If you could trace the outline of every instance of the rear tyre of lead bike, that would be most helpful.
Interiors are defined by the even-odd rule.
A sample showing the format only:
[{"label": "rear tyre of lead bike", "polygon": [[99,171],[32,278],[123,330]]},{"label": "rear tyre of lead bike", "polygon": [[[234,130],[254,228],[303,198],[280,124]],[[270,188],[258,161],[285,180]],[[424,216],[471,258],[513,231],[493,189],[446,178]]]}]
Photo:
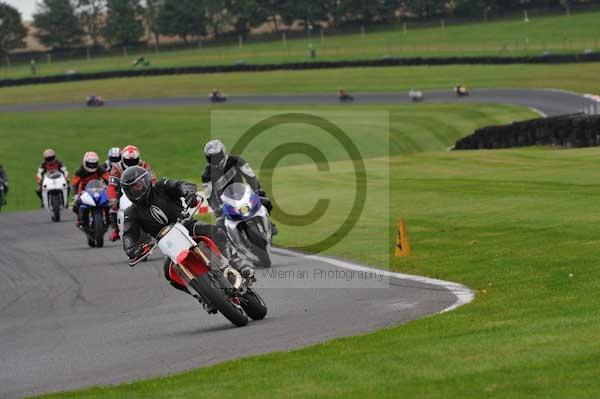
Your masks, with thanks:
[{"label": "rear tyre of lead bike", "polygon": [[270,268],[272,264],[267,248],[267,244],[257,226],[256,223],[251,222],[247,224],[246,229],[246,234],[251,245],[252,253],[258,257],[259,261],[257,266],[265,268]]},{"label": "rear tyre of lead bike", "polygon": [[52,220],[55,222],[60,222],[61,218],[60,211],[62,206],[61,203],[60,198],[58,194],[53,194],[51,197],[50,201],[52,212]]},{"label": "rear tyre of lead bike", "polygon": [[102,208],[97,208],[94,212],[94,240],[96,247],[100,248],[103,247],[104,241],[104,235],[105,231],[104,226],[104,216]]},{"label": "rear tyre of lead bike", "polygon": [[249,317],[254,320],[262,320],[266,315],[268,310],[266,305],[258,293],[255,292],[252,288],[248,288],[246,293],[241,297],[241,305],[244,310]]},{"label": "rear tyre of lead bike", "polygon": [[212,281],[209,272],[198,277],[190,282],[190,285],[199,293],[201,297],[205,297],[221,314],[237,327],[247,326],[248,318],[241,306],[239,307],[230,302],[225,295]]}]

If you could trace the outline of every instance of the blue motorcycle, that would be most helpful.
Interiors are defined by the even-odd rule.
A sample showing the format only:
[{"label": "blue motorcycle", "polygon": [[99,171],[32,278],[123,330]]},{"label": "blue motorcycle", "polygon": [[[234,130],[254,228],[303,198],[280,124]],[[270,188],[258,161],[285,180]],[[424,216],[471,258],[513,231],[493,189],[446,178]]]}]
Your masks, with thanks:
[{"label": "blue motorcycle", "polygon": [[109,211],[110,209],[106,183],[100,180],[94,180],[89,182],[80,197],[81,203],[81,210],[84,216],[85,223],[83,228],[88,238],[88,246],[102,248],[104,244],[104,236],[108,229],[109,225]]}]

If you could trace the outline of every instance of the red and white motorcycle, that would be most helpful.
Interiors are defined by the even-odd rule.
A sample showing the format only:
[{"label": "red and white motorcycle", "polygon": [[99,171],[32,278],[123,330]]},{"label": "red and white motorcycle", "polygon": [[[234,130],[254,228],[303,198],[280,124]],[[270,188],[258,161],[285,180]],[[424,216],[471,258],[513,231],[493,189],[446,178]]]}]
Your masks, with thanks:
[{"label": "red and white motorcycle", "polygon": [[227,258],[223,256],[215,243],[208,236],[192,237],[183,223],[194,215],[197,208],[192,208],[185,211],[177,222],[164,227],[160,232],[155,244],[143,246],[142,254],[129,265],[133,266],[147,258],[157,246],[171,261],[169,269],[169,275],[172,280],[188,289],[202,304],[209,313],[219,312],[235,325],[239,327],[248,324],[248,317],[257,320],[263,319],[267,313],[267,307],[265,303],[255,290],[247,285],[240,273],[229,265]]}]

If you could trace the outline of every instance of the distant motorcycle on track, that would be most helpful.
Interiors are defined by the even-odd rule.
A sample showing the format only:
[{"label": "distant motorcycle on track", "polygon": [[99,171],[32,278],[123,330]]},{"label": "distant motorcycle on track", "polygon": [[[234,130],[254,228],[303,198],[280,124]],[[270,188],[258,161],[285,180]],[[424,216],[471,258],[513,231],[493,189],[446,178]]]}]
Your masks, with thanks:
[{"label": "distant motorcycle on track", "polygon": [[455,86],[454,90],[457,95],[457,96],[461,97],[465,96],[469,96],[469,92],[466,86],[464,86],[460,84],[459,84]]},{"label": "distant motorcycle on track", "polygon": [[195,292],[197,297],[209,314],[213,314],[219,312],[237,327],[246,326],[249,317],[255,320],[263,319],[267,313],[267,305],[253,288],[247,286],[239,272],[229,265],[229,261],[222,255],[217,246],[208,236],[191,237],[183,223],[193,217],[197,208],[188,208],[182,214],[178,221],[163,228],[158,235],[157,240],[153,245],[146,244],[142,248],[142,254],[136,259],[130,262],[130,266],[134,266],[148,257],[157,246],[170,260],[169,276],[175,282],[188,288],[189,292]]},{"label": "distant motorcycle on track", "polygon": [[103,247],[104,243],[104,236],[109,226],[109,202],[106,184],[100,180],[92,180],[86,186],[80,197],[81,203],[81,211],[84,216],[83,223],[84,221],[83,230],[87,237],[89,247]]},{"label": "distant motorcycle on track", "polygon": [[59,171],[51,171],[44,175],[41,188],[42,192],[42,200],[44,208],[50,212],[52,221],[56,222],[60,222],[61,218],[61,210],[67,207],[68,185],[67,179],[63,173]]},{"label": "distant motorcycle on track", "polygon": [[5,187],[3,181],[0,180],[0,213],[1,211],[3,206],[6,205],[6,196]]},{"label": "distant motorcycle on track", "polygon": [[225,189],[221,196],[223,213],[225,217],[225,230],[229,239],[240,255],[257,267],[271,268],[270,250],[272,241],[272,226],[267,209],[263,206],[260,198],[247,184],[235,183]]}]

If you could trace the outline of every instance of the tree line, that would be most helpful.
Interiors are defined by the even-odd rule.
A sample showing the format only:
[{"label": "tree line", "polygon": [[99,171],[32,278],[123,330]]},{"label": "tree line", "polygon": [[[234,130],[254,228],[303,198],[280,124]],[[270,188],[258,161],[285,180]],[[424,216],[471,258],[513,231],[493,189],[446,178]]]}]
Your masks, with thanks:
[{"label": "tree line", "polygon": [[[86,41],[92,45],[126,46],[138,44],[146,34],[151,34],[157,47],[161,36],[177,36],[187,43],[191,38],[211,35],[216,38],[226,35],[245,35],[253,28],[269,23],[278,31],[299,21],[303,27],[326,25],[335,29],[343,26],[393,22],[403,18],[431,18],[449,16],[481,18],[486,21],[489,16],[526,8],[563,8],[567,14],[574,5],[600,3],[600,0],[142,0],[40,0],[33,18],[33,24],[37,29],[36,36],[42,44],[51,49],[64,49],[82,46]],[[16,9],[0,1],[0,55],[24,47],[27,30],[23,25],[20,14]]]}]

